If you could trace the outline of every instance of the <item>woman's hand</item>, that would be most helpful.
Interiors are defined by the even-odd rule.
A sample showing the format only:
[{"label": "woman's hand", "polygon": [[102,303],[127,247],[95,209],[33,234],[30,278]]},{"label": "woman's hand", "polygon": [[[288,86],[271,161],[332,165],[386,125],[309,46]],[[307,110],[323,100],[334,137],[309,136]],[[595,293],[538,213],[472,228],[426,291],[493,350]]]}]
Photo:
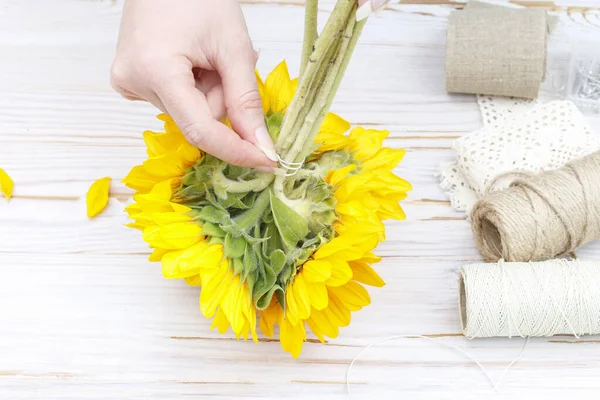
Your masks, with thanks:
[{"label": "woman's hand", "polygon": [[[240,7],[237,0],[127,0],[124,8],[116,57],[111,72],[111,84],[124,97],[131,100],[145,100],[172,116],[188,141],[202,150],[232,164],[249,167],[274,166],[277,158],[273,144],[265,126],[261,99],[258,91],[254,69],[257,55],[252,46]],[[229,118],[235,132],[219,122],[226,114]]]}]

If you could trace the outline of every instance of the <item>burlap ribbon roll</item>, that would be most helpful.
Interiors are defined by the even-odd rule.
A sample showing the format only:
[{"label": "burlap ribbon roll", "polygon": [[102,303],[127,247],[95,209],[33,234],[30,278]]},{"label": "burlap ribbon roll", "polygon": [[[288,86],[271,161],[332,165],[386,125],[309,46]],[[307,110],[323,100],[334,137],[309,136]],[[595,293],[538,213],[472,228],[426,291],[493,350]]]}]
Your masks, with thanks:
[{"label": "burlap ribbon roll", "polygon": [[537,9],[516,9],[500,7],[472,6],[462,11],[453,12],[449,18],[447,34],[446,71],[446,88],[448,92],[459,93],[484,94],[531,98],[536,98],[545,75],[548,23],[547,12]]}]

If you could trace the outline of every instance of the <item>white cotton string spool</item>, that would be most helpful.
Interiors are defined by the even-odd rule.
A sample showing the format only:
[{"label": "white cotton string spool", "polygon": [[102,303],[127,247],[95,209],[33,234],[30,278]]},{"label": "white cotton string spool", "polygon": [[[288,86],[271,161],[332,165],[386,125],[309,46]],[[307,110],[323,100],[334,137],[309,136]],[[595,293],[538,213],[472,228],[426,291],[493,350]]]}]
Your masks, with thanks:
[{"label": "white cotton string spool", "polygon": [[587,334],[600,334],[600,262],[596,262],[560,259],[541,262],[519,263],[509,263],[502,261],[498,263],[486,263],[463,265],[459,277],[459,302],[461,325],[464,336],[468,338],[493,337],[544,337],[562,334],[574,335],[578,337]]}]

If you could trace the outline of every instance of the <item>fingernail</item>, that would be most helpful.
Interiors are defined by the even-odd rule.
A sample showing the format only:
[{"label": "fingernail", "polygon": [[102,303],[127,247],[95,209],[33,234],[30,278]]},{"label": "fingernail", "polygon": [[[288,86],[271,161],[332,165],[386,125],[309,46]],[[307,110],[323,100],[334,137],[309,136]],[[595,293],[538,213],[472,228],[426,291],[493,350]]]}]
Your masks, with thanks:
[{"label": "fingernail", "polygon": [[257,143],[260,150],[264,152],[267,157],[273,161],[278,161],[278,156],[275,150],[275,148],[270,136],[266,128],[264,127],[259,127],[255,132]]},{"label": "fingernail", "polygon": [[367,1],[367,2],[358,8],[356,12],[356,21],[360,21],[369,17],[373,13],[373,9],[371,3],[371,1]]}]

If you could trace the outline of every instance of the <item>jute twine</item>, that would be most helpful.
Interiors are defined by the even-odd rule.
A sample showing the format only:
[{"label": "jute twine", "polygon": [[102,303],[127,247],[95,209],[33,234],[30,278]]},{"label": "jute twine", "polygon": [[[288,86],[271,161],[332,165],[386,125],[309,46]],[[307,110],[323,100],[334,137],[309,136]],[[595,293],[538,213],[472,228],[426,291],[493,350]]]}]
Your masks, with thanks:
[{"label": "jute twine", "polygon": [[600,151],[572,162],[559,169],[515,180],[508,189],[489,194],[476,203],[472,211],[472,228],[477,245],[485,260],[494,262],[503,259],[507,261],[541,261],[570,254],[583,244],[595,240],[600,240]]},{"label": "jute twine", "polygon": [[586,334],[600,334],[600,262],[590,262],[559,259],[535,263],[507,263],[473,264],[462,266],[459,278],[459,302],[462,330],[466,338],[487,337],[537,337],[564,334],[579,336]]}]

